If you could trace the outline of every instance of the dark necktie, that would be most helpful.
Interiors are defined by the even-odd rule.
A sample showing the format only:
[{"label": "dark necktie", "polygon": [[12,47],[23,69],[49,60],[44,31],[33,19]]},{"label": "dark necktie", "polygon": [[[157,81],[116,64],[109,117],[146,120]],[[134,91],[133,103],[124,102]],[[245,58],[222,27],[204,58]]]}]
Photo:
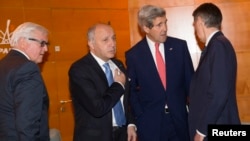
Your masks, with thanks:
[{"label": "dark necktie", "polygon": [[[121,100],[119,100],[113,108],[114,112],[114,116],[117,124],[119,126],[125,125],[126,120],[125,117],[121,102]],[[114,81],[113,78],[112,72],[108,63],[105,63],[103,66],[105,67],[105,71],[106,77],[108,81],[109,87],[113,82]]]},{"label": "dark necktie", "polygon": [[207,49],[207,47],[205,46],[202,51],[201,53],[200,60],[200,62],[203,58],[205,53],[206,53]]},{"label": "dark necktie", "polygon": [[166,91],[166,69],[164,61],[162,55],[160,54],[159,47],[159,43],[155,43],[155,52],[157,67],[158,73],[161,79],[163,85]]}]

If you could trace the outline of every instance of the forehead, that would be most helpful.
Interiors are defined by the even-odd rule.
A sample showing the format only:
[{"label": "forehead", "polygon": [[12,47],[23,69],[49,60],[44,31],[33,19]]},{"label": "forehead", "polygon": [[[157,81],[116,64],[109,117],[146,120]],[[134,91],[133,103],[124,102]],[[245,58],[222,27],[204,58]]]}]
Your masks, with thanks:
[{"label": "forehead", "polygon": [[158,23],[165,22],[167,21],[167,18],[164,16],[162,17],[156,17],[153,21],[153,23],[157,23],[156,24]]},{"label": "forehead", "polygon": [[98,25],[96,28],[95,32],[95,36],[98,37],[106,36],[110,36],[114,35],[114,31],[113,31],[112,27],[111,27],[107,25]]}]

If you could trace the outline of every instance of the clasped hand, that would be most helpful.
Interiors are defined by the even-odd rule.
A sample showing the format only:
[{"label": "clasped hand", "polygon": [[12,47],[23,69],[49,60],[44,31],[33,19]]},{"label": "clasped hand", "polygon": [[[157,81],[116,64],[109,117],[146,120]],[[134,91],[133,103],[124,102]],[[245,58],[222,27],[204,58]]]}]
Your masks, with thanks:
[{"label": "clasped hand", "polygon": [[116,70],[115,68],[114,75],[114,80],[115,82],[119,82],[123,84],[124,86],[126,82],[126,77],[124,73],[117,68]]}]

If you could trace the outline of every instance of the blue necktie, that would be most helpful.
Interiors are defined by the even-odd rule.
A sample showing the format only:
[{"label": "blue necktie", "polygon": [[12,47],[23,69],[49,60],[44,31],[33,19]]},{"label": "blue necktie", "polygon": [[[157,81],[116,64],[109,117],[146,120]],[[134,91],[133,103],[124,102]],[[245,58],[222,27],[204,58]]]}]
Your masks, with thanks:
[{"label": "blue necktie", "polygon": [[[122,106],[121,101],[120,99],[115,106],[113,108],[114,112],[114,116],[117,124],[119,126],[125,125],[125,117]],[[109,87],[113,82],[114,81],[113,78],[112,72],[108,63],[106,63],[103,65],[105,68],[105,73],[108,81]]]}]

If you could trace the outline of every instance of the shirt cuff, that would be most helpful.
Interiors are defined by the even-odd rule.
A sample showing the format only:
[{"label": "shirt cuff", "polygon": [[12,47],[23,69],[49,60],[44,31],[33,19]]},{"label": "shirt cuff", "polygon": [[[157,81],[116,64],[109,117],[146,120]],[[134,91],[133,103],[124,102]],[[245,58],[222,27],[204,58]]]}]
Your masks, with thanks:
[{"label": "shirt cuff", "polygon": [[197,130],[195,131],[200,135],[204,137],[205,137],[207,136],[203,134]]},{"label": "shirt cuff", "polygon": [[128,127],[132,127],[132,125],[135,129],[136,132],[137,130],[136,125],[134,124],[128,124]]}]

